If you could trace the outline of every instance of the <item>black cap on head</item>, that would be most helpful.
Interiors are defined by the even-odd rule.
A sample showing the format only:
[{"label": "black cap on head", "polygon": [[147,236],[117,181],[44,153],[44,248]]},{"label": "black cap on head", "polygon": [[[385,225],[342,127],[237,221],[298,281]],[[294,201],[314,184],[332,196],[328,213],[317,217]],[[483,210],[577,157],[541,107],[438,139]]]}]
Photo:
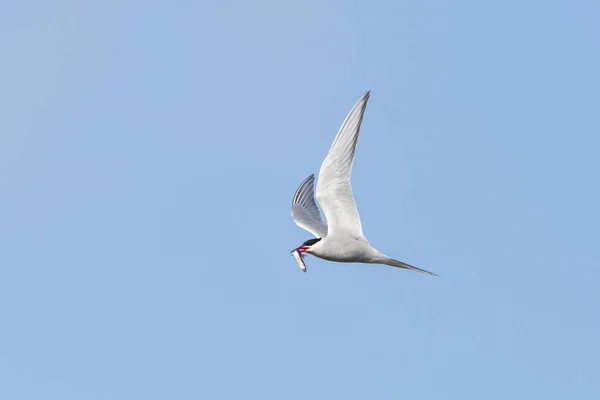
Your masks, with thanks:
[{"label": "black cap on head", "polygon": [[303,246],[311,246],[320,241],[323,238],[317,238],[313,239],[310,239],[306,241],[301,245]]}]

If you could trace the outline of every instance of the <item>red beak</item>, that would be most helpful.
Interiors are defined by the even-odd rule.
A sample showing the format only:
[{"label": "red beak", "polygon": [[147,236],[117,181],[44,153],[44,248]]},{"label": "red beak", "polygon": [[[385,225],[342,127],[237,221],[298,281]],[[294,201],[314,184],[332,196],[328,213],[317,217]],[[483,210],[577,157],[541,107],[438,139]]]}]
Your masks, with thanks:
[{"label": "red beak", "polygon": [[299,251],[297,252],[302,253],[309,249],[309,247],[307,246],[301,246],[297,248],[293,251]]}]

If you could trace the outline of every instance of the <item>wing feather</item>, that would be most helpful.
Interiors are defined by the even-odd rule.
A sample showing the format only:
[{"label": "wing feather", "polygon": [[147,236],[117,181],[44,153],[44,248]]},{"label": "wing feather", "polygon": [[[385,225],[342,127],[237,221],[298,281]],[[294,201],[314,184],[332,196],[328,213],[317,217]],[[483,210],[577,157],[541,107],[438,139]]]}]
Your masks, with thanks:
[{"label": "wing feather", "polygon": [[318,201],[322,208],[328,223],[328,234],[340,234],[358,237],[363,236],[360,218],[352,190],[350,179],[355,152],[362,122],[370,93],[366,92],[358,101],[347,116],[338,132],[336,137],[320,169],[316,193]]},{"label": "wing feather", "polygon": [[293,199],[291,213],[294,220],[297,225],[313,234],[316,238],[322,238],[327,235],[327,225],[322,218],[314,198],[314,174],[312,174],[302,182],[296,192]]}]

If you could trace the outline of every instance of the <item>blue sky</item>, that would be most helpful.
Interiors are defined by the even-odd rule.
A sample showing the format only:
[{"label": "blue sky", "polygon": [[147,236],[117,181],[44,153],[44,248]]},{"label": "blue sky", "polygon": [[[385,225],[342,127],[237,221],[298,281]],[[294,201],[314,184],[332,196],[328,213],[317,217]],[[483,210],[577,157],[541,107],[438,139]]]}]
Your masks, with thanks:
[{"label": "blue sky", "polygon": [[[599,244],[600,51],[597,1],[321,1],[108,2],[38,1],[3,2],[0,6],[0,316],[0,398],[13,399],[331,399],[417,399],[598,398]],[[294,225],[288,211],[297,184],[318,169],[344,116],[365,90],[372,90],[355,161],[353,184],[366,235],[378,250],[441,275],[440,279],[383,266],[331,263],[308,257],[308,273],[303,275],[288,251],[311,236]]]}]

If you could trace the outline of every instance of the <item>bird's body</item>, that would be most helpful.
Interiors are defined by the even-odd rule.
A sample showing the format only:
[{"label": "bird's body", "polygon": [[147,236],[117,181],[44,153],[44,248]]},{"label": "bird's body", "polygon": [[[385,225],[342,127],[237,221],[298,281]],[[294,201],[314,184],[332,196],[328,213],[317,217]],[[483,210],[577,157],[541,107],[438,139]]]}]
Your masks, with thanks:
[{"label": "bird's body", "polygon": [[363,234],[360,218],[352,192],[350,181],[353,160],[362,121],[370,93],[366,92],[357,102],[344,121],[320,169],[316,193],[316,197],[323,209],[327,222],[323,221],[315,200],[314,189],[314,174],[305,179],[297,190],[292,203],[292,216],[297,225],[312,233],[318,239],[310,239],[294,250],[300,253],[307,253],[326,260],[340,262],[352,262],[376,264],[385,264],[435,275],[428,271],[420,269],[388,257],[371,246]]},{"label": "bird's body", "polygon": [[310,254],[329,261],[346,262],[352,262],[373,263],[377,259],[377,255],[374,250],[369,244],[366,238],[362,237],[354,237],[327,235],[320,241],[314,245],[306,252]]}]

